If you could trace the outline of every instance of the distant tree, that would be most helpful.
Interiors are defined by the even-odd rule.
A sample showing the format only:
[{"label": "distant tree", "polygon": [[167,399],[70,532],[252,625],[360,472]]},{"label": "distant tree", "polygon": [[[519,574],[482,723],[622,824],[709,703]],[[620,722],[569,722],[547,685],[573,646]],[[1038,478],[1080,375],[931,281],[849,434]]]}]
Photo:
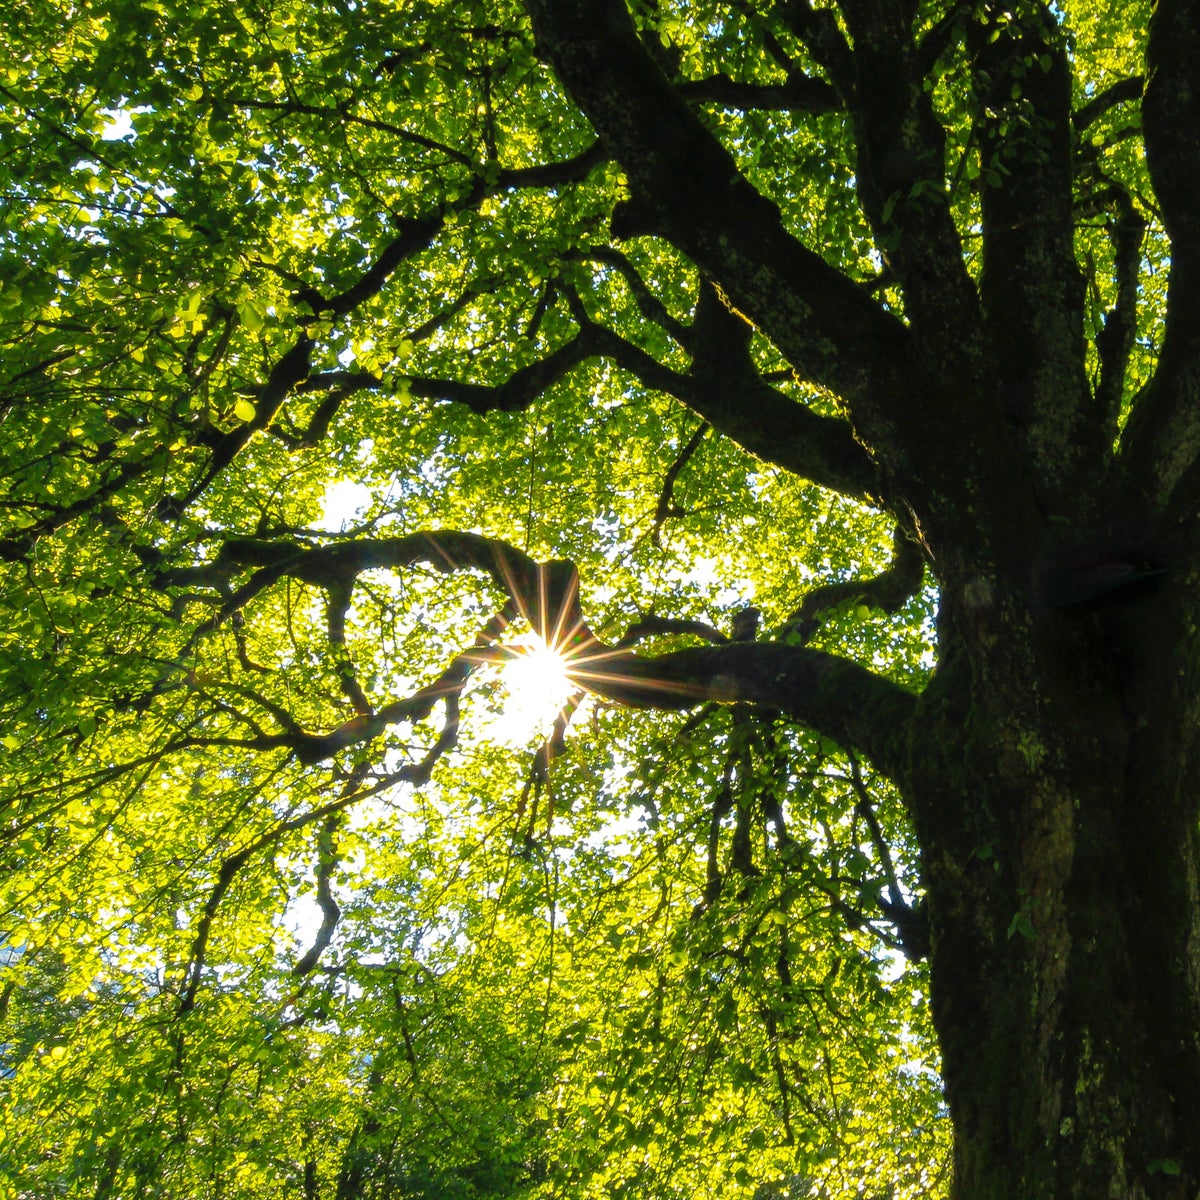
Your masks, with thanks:
[{"label": "distant tree", "polygon": [[[961,1200],[1196,1197],[1200,1184],[1200,11],[1187,2],[894,0],[408,0],[403,4],[16,0],[0,74],[0,410],[3,804],[0,933],[25,951],[0,969],[9,1058],[0,1148],[15,1196],[433,1196],[951,1195]],[[514,700],[537,634],[566,665],[558,718]]]}]

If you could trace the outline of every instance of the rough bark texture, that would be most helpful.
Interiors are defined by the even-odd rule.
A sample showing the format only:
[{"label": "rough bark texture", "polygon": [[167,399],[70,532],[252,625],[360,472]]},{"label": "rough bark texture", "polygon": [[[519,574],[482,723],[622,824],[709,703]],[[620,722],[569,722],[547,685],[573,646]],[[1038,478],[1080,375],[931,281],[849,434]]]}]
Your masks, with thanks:
[{"label": "rough bark texture", "polygon": [[933,930],[933,997],[956,1133],[956,1196],[1194,1196],[1200,1070],[1194,759],[1194,738],[1179,715],[1194,706],[1194,672],[1171,662],[1171,596],[1117,593],[1071,612],[1031,612],[1025,604],[980,614],[944,612],[943,621],[966,627],[950,642],[955,651],[923,698],[908,787],[923,848]]}]

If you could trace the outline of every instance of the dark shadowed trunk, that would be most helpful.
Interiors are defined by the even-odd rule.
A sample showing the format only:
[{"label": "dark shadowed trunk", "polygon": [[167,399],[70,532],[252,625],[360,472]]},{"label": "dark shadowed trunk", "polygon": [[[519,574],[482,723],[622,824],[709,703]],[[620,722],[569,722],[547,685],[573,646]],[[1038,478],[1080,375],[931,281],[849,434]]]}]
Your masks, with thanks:
[{"label": "dark shadowed trunk", "polygon": [[923,721],[913,748],[910,789],[925,858],[932,924],[932,995],[956,1140],[957,1197],[1191,1196],[1197,1176],[1195,1131],[1200,1119],[1200,969],[1197,941],[1194,658],[1171,588],[1147,583],[1062,612],[1032,609],[1020,600],[945,604],[942,633],[953,649],[921,703]]}]

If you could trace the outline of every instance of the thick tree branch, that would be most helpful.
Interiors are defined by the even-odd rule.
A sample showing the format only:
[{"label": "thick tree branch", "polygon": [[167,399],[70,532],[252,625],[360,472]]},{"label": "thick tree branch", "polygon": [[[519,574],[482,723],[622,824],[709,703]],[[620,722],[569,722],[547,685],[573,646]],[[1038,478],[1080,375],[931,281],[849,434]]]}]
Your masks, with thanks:
[{"label": "thick tree branch", "polygon": [[809,0],[782,0],[776,7],[779,14],[790,29],[804,44],[818,64],[826,71],[835,89],[847,105],[853,97],[855,88],[854,69],[851,49],[842,32],[832,8],[814,8]]},{"label": "thick tree branch", "polygon": [[975,100],[981,112],[983,251],[981,290],[999,396],[1033,471],[1042,501],[1059,504],[1086,497],[1103,476],[1111,444],[1104,441],[1104,423],[1096,420],[1092,389],[1086,375],[1083,328],[1085,281],[1075,258],[1074,236],[1071,104],[1071,68],[1064,35],[1053,12],[1037,3],[1024,7],[1016,18],[1001,4],[987,4],[982,21],[972,25]]},{"label": "thick tree branch", "polygon": [[851,661],[813,649],[763,642],[732,642],[727,645],[690,648],[651,657],[593,647],[572,666],[571,676],[593,693],[624,705],[650,709],[688,709],[707,701],[748,703],[768,707],[846,746],[858,749],[884,774],[894,777],[903,769],[908,721],[915,709],[915,695]]},{"label": "thick tree branch", "polygon": [[808,113],[819,113],[835,111],[842,106],[835,89],[823,80],[815,79],[799,71],[791,71],[783,84],[754,84],[737,81],[722,73],[703,80],[685,81],[677,85],[678,92],[690,102],[716,104],[724,108],[744,111],[753,110],[777,110]]},{"label": "thick tree branch", "polygon": [[[489,385],[416,376],[407,381],[408,394],[427,399],[463,403],[477,413],[523,410],[578,365],[596,356],[606,358],[633,374],[644,386],[679,399],[716,429],[754,455],[822,486],[861,500],[872,500],[882,494],[878,471],[846,420],[820,415],[768,385],[757,372],[749,353],[750,327],[721,301],[711,287],[704,287],[692,326],[679,332],[700,350],[686,376],[664,365],[641,348],[591,320],[577,296],[567,295],[580,330],[573,339],[544,357],[524,367],[501,383]],[[365,374],[333,373],[320,377],[332,386],[379,387],[383,381]]]},{"label": "thick tree branch", "polygon": [[[906,723],[916,703],[914,695],[857,664],[819,651],[773,643],[740,642],[644,657],[602,642],[589,628],[580,609],[578,575],[571,562],[555,561],[540,564],[505,542],[470,533],[443,531],[306,548],[278,542],[230,540],[219,556],[233,571],[258,568],[225,604],[226,614],[238,610],[285,575],[327,589],[345,589],[365,570],[426,564],[444,572],[475,568],[486,573],[507,598],[505,621],[519,612],[546,641],[566,656],[571,678],[583,688],[619,703],[643,708],[686,709],[710,700],[766,705],[864,754],[885,774],[897,773],[903,762]],[[303,761],[318,761],[354,743],[374,737],[393,721],[422,719],[439,700],[456,701],[473,663],[495,660],[500,652],[489,648],[503,626],[490,626],[473,649],[459,656],[438,681],[406,699],[394,701],[370,716],[361,715],[329,735],[278,734],[269,741],[292,749]]]},{"label": "thick tree branch", "polygon": [[731,639],[713,627],[704,622],[684,619],[676,619],[647,616],[630,626],[616,644],[617,648],[624,649],[632,646],[644,638],[653,636],[694,635],[714,644],[721,645],[727,644]]},{"label": "thick tree branch", "polygon": [[881,495],[880,473],[846,421],[817,414],[765,383],[755,368],[748,348],[753,330],[740,316],[734,313],[711,285],[701,286],[692,329],[692,341],[696,348],[690,379],[671,390],[717,430],[763,460],[777,464],[812,481],[861,500]]},{"label": "thick tree branch", "polygon": [[967,270],[945,180],[945,135],[926,85],[908,6],[889,0],[845,0],[841,7],[852,39],[853,88],[849,103],[857,142],[856,180],[860,202],[875,231],[876,240],[903,291],[905,310],[916,343],[932,377],[951,375],[958,381],[955,405],[969,408],[981,403],[984,356],[982,320],[975,286]]},{"label": "thick tree branch", "polygon": [[537,36],[562,81],[626,171],[632,199],[614,214],[613,229],[620,237],[650,232],[667,238],[722,283],[732,303],[770,337],[803,376],[832,389],[850,404],[860,425],[870,429],[869,438],[887,447],[898,443],[891,410],[901,407],[911,394],[905,368],[906,332],[862,288],[793,238],[783,226],[778,209],[741,177],[731,156],[707,130],[646,54],[621,0],[527,0]]},{"label": "thick tree branch", "polygon": [[1195,202],[1200,190],[1200,17],[1190,0],[1159,0],[1152,15],[1146,52],[1146,87],[1141,107],[1148,168],[1171,242],[1173,258],[1183,257],[1191,261],[1200,256],[1200,213]]},{"label": "thick tree branch", "polygon": [[1172,247],[1164,337],[1154,378],[1136,401],[1124,433],[1121,457],[1127,487],[1145,497],[1155,508],[1169,507],[1180,515],[1191,512],[1200,494],[1200,208],[1196,205],[1200,187],[1200,15],[1187,0],[1159,0],[1151,20],[1147,51],[1146,87],[1142,111],[1147,163]]}]

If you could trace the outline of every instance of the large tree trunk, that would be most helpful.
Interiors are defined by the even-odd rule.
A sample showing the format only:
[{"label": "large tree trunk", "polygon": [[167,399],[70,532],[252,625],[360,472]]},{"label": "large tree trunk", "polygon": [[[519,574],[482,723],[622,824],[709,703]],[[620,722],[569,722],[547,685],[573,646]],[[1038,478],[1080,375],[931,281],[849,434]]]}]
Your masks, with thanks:
[{"label": "large tree trunk", "polygon": [[1195,651],[1172,581],[1122,588],[1093,601],[1055,610],[976,584],[946,598],[941,634],[948,653],[922,703],[925,717],[913,755],[910,791],[923,848],[932,928],[932,1001],[943,1054],[946,1094],[955,1131],[955,1195],[957,1199],[1195,1197],[1200,1179],[1200,913],[1197,879]]}]

